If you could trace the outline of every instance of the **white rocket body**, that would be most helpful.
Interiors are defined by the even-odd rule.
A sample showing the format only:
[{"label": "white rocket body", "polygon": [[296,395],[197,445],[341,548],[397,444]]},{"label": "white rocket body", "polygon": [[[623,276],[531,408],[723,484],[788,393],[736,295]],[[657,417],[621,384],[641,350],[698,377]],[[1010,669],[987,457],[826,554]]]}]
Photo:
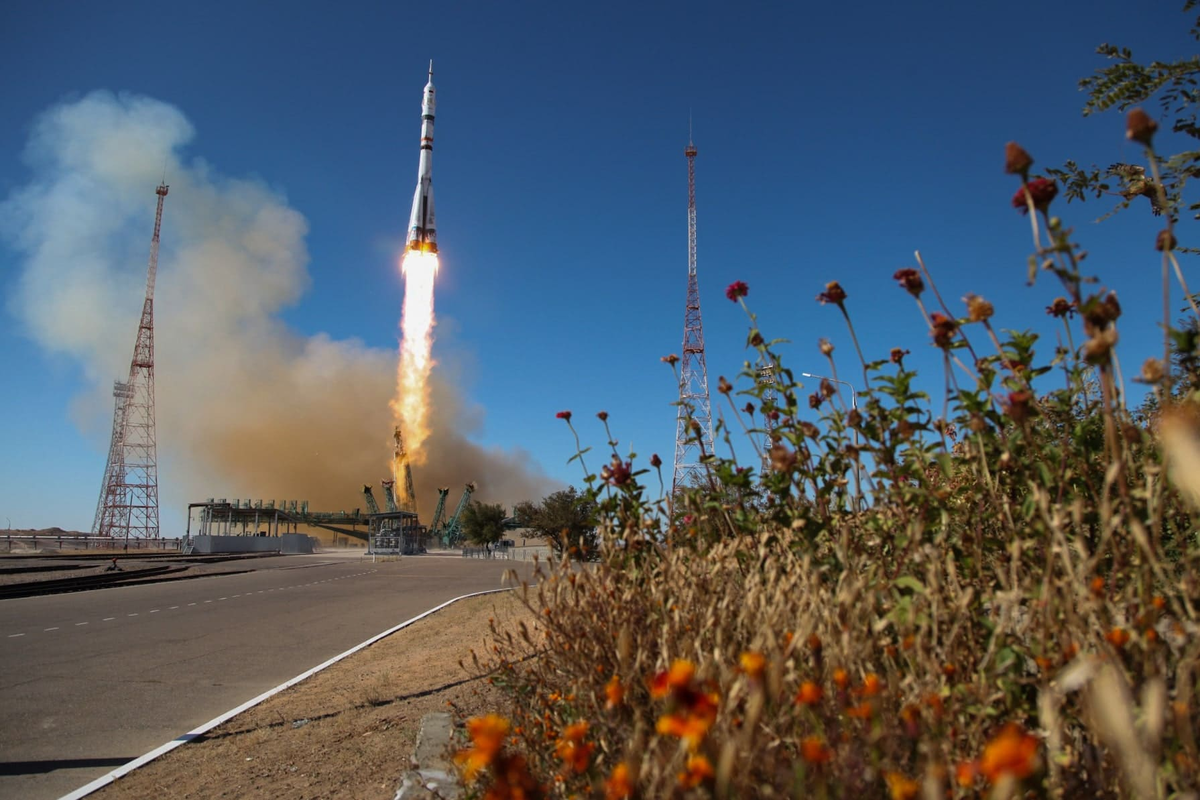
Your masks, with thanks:
[{"label": "white rocket body", "polygon": [[435,90],[432,80],[432,60],[429,69],[429,79],[424,89],[422,108],[422,120],[418,177],[412,208],[407,236],[406,251],[415,250],[432,253],[437,253],[435,215],[432,182],[432,154],[435,108]]}]

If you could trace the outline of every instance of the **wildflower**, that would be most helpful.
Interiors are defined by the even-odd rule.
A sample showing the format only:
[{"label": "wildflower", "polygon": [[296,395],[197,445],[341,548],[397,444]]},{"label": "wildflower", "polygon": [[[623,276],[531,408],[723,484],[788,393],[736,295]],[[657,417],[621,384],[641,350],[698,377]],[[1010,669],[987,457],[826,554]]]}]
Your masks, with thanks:
[{"label": "wildflower", "polygon": [[1019,145],[1015,142],[1008,142],[1005,147],[1005,172],[1009,174],[1014,174],[1026,177],[1029,169],[1034,162],[1031,156]]},{"label": "wildflower", "polygon": [[1074,304],[1063,297],[1057,297],[1050,306],[1046,306],[1046,313],[1057,318],[1068,317],[1073,316],[1075,309]]},{"label": "wildflower", "polygon": [[668,670],[660,671],[652,680],[650,690],[652,698],[663,698],[673,690],[688,687],[695,673],[695,666],[689,661],[682,659],[675,659]]},{"label": "wildflower", "polygon": [[1037,409],[1031,405],[1033,398],[1032,393],[1023,390],[1009,393],[1004,406],[1006,415],[1018,424],[1022,424],[1030,417],[1035,415]]},{"label": "wildflower", "polygon": [[1028,212],[1027,196],[1032,199],[1035,209],[1046,212],[1050,203],[1059,191],[1055,181],[1044,178],[1037,178],[1023,185],[1012,198],[1012,206],[1020,210],[1024,213]]},{"label": "wildflower", "polygon": [[974,761],[962,761],[957,764],[955,770],[955,781],[959,787],[966,788],[970,788],[974,783],[979,770]]},{"label": "wildflower", "polygon": [[1158,127],[1158,123],[1147,115],[1141,108],[1134,108],[1127,116],[1127,138],[1149,147],[1152,143],[1152,138]]},{"label": "wildflower", "polygon": [[749,415],[754,415],[755,409],[751,402],[747,402],[747,403],[743,410]]},{"label": "wildflower", "polygon": [[569,423],[571,418],[572,414],[569,410],[557,412],[556,417],[558,419],[563,419]]},{"label": "wildflower", "polygon": [[695,751],[699,746],[715,718],[715,707],[711,718],[705,713],[676,713],[664,715],[657,720],[656,730],[659,734],[674,736],[686,742],[690,751]]},{"label": "wildflower", "polygon": [[835,685],[840,689],[844,690],[849,685],[849,678],[845,670],[841,668],[836,668],[833,673],[832,679]]},{"label": "wildflower", "polygon": [[468,720],[467,727],[472,744],[470,748],[460,752],[454,757],[457,763],[463,764],[465,777],[468,782],[473,781],[478,772],[491,765],[501,750],[510,729],[510,722],[505,718],[495,714],[490,714],[484,717],[475,717]]},{"label": "wildflower", "polygon": [[1110,292],[1102,301],[1097,294],[1089,297],[1084,303],[1080,310],[1086,322],[1095,329],[1103,330],[1111,323],[1116,321],[1121,316],[1121,307],[1115,292]]},{"label": "wildflower", "polygon": [[940,719],[944,714],[945,709],[942,697],[936,693],[931,693],[925,697],[925,703],[931,710],[936,718]]},{"label": "wildflower", "polygon": [[801,754],[803,759],[810,764],[818,765],[826,763],[831,760],[833,753],[819,737],[815,736],[809,736],[802,740],[801,745]]},{"label": "wildflower", "polygon": [[631,462],[627,461],[623,463],[618,456],[614,454],[609,465],[602,467],[600,473],[601,479],[605,481],[612,486],[620,486],[628,483],[632,476],[632,469]]},{"label": "wildflower", "polygon": [[620,705],[623,699],[625,692],[624,688],[618,676],[614,675],[605,685],[606,705],[606,709],[610,710]]},{"label": "wildflower", "polygon": [[834,346],[827,338],[819,338],[819,350],[825,357],[831,356],[834,351]]},{"label": "wildflower", "polygon": [[848,709],[846,713],[851,717],[864,720],[869,720],[873,715],[874,710],[871,702],[863,702]]},{"label": "wildflower", "polygon": [[809,400],[809,404],[810,408],[815,410],[819,408],[823,400],[820,394],[815,393],[810,395]]},{"label": "wildflower", "polygon": [[672,366],[679,362],[679,356],[675,354],[671,354],[663,357],[660,360],[665,363],[667,363]]},{"label": "wildflower", "polygon": [[583,742],[590,726],[585,720],[568,726],[563,732],[556,744],[555,749],[556,756],[563,761],[564,767],[579,773],[586,771],[594,748],[594,744]]},{"label": "wildflower", "polygon": [[652,467],[657,468],[661,467],[662,461],[657,453],[651,455],[650,463]]},{"label": "wildflower", "polygon": [[882,684],[878,675],[874,673],[869,673],[864,677],[862,686],[858,693],[864,697],[874,697],[881,693]]},{"label": "wildflower", "polygon": [[907,704],[900,710],[900,718],[904,724],[905,732],[909,737],[914,739],[918,737],[919,733],[919,710],[917,706],[911,704]]},{"label": "wildflower", "polygon": [[815,440],[819,437],[819,430],[812,422],[802,421],[799,424],[799,428],[804,435]]},{"label": "wildflower", "polygon": [[679,782],[685,788],[694,788],[701,783],[711,779],[716,775],[711,763],[705,755],[690,755],[687,761],[685,771],[679,774]]},{"label": "wildflower", "polygon": [[893,771],[886,774],[885,778],[889,791],[889,797],[893,800],[912,800],[918,793],[920,786],[918,782],[909,778],[898,772]]},{"label": "wildflower", "polygon": [[733,388],[724,376],[720,376],[718,383],[718,391],[723,394],[728,394]]},{"label": "wildflower", "polygon": [[745,297],[748,293],[748,285],[741,281],[735,281],[728,286],[725,291],[726,297],[731,301],[735,302],[740,298]]},{"label": "wildflower", "polygon": [[784,473],[790,473],[795,466],[797,460],[797,456],[796,452],[781,444],[774,444],[769,451],[769,456],[771,467],[774,471]]},{"label": "wildflower", "polygon": [[965,299],[968,307],[968,316],[971,322],[981,322],[990,318],[994,313],[994,308],[991,303],[976,295],[972,294],[968,294]]},{"label": "wildflower", "polygon": [[1152,598],[1151,604],[1156,610],[1161,611],[1165,608],[1166,602],[1164,598],[1160,596],[1156,596]]},{"label": "wildflower", "polygon": [[910,293],[913,297],[919,297],[923,291],[924,287],[923,281],[920,274],[917,269],[909,267],[897,270],[892,277],[898,281],[900,286]]},{"label": "wildflower", "polygon": [[764,344],[764,340],[760,332],[756,329],[749,334],[748,342],[750,346],[759,347]]},{"label": "wildflower", "polygon": [[760,679],[765,669],[766,663],[766,659],[761,653],[754,651],[747,651],[742,653],[739,659],[739,666],[742,672],[754,681]]},{"label": "wildflower", "polygon": [[1165,376],[1165,372],[1162,360],[1151,357],[1146,359],[1142,366],[1138,380],[1146,383],[1155,384],[1161,382]]},{"label": "wildflower", "polygon": [[1100,598],[1104,596],[1106,583],[1104,578],[1100,576],[1094,576],[1090,582],[1089,588],[1094,597]]},{"label": "wildflower", "polygon": [[808,646],[817,654],[819,654],[823,648],[823,644],[818,634],[814,632],[808,636],[807,641]]},{"label": "wildflower", "polygon": [[596,415],[602,422],[608,420],[608,413],[605,411],[599,411]]},{"label": "wildflower", "polygon": [[823,698],[823,691],[821,687],[811,681],[806,681],[801,684],[795,699],[796,704],[800,705],[809,706],[817,704]]},{"label": "wildflower", "polygon": [[1170,229],[1164,229],[1157,234],[1155,249],[1161,252],[1174,250],[1178,242]]},{"label": "wildflower", "polygon": [[985,747],[978,765],[979,772],[985,776],[989,782],[995,783],[1008,773],[1019,779],[1023,779],[1031,774],[1037,765],[1038,740],[1016,723],[1008,723]]},{"label": "wildflower", "polygon": [[847,297],[847,294],[837,281],[826,283],[825,291],[819,294],[816,299],[822,304],[832,303],[841,307]]},{"label": "wildflower", "polygon": [[911,354],[909,350],[896,347],[891,349],[890,354],[890,362],[903,366],[902,360],[906,355]]},{"label": "wildflower", "polygon": [[604,781],[605,795],[605,800],[624,800],[632,796],[634,787],[630,778],[630,771],[628,765],[621,761],[613,770],[609,777]]},{"label": "wildflower", "polygon": [[939,312],[931,313],[932,335],[935,343],[940,347],[945,348],[949,346],[958,327],[958,323],[952,319]]},{"label": "wildflower", "polygon": [[1108,631],[1105,635],[1105,639],[1116,649],[1121,649],[1127,644],[1131,637],[1129,631],[1123,628],[1115,627]]}]

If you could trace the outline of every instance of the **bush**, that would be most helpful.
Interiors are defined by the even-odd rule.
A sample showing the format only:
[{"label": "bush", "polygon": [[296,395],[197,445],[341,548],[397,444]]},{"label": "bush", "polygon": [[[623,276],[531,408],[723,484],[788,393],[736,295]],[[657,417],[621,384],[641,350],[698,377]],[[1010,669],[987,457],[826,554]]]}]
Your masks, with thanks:
[{"label": "bush", "polygon": [[[1194,368],[1195,335],[1171,331],[1163,360],[1148,359],[1139,377],[1151,386],[1154,426],[1128,409],[1114,357],[1120,304],[1080,273],[1078,244],[1050,209],[1056,184],[1028,173],[1032,158],[1011,144],[1005,158],[1019,185],[1012,204],[1028,213],[1035,245],[1030,263],[1059,281],[1063,295],[1046,299],[1070,346],[1043,353],[1034,334],[998,331],[990,302],[969,296],[961,316],[943,303],[923,262],[896,272],[895,279],[918,305],[943,356],[951,402],[934,408],[897,348],[885,360],[867,361],[854,338],[865,387],[855,408],[834,381],[806,397],[750,314],[750,347],[776,377],[771,397],[748,368],[751,401],[739,410],[722,380],[732,419],[758,438],[772,421],[764,474],[727,459],[709,459],[706,484],[655,501],[632,464],[614,452],[612,465],[589,483],[599,516],[600,559],[593,569],[551,564],[524,594],[541,625],[497,634],[490,664],[514,698],[500,734],[468,752],[493,797],[522,796],[918,797],[1031,796],[1193,796],[1200,788],[1197,705],[1200,555],[1193,516],[1200,498],[1200,405]],[[817,299],[838,309],[853,334],[851,297],[834,281]],[[1157,164],[1143,113],[1129,114],[1129,136],[1146,146],[1152,172]],[[1173,212],[1156,242],[1167,276],[1174,264]],[[1054,369],[1066,387],[1043,389],[1039,377]],[[822,345],[833,378],[839,374],[832,346]],[[744,305],[745,284],[734,284],[727,296]]]}]

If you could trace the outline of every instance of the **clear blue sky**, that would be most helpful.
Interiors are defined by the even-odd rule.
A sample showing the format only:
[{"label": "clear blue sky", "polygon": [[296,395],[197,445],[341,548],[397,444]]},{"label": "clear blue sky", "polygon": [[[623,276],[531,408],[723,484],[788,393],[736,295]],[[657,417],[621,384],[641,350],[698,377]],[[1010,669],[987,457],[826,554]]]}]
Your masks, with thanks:
[{"label": "clear blue sky", "polygon": [[[1026,220],[1008,206],[1016,183],[1002,172],[1004,142],[1019,140],[1042,165],[1140,160],[1117,115],[1082,119],[1077,80],[1102,64],[1093,49],[1104,40],[1127,45],[1141,58],[1174,58],[1194,51],[1180,2],[710,3],[292,3],[110,4],[11,0],[0,5],[0,200],[28,184],[31,170],[22,157],[34,120],[49,107],[101,90],[142,95],[175,106],[197,131],[182,153],[228,176],[260,178],[307,220],[310,287],[281,317],[296,331],[395,349],[402,286],[393,263],[414,187],[421,92],[427,59],[435,59],[438,106],[434,171],[442,265],[436,297],[440,323],[435,355],[464,371],[463,394],[485,414],[472,438],[484,445],[527,450],[553,480],[578,482],[571,438],[553,413],[571,408],[589,444],[604,444],[594,413],[605,408],[622,445],[672,461],[676,385],[660,356],[680,350],[686,277],[686,159],[689,111],[696,131],[700,278],[710,384],[741,369],[746,320],[722,289],[743,279],[766,334],[791,339],[785,355],[795,370],[824,371],[816,340],[826,335],[837,344],[843,374],[852,374],[851,349],[838,313],[812,299],[827,280],[841,280],[870,358],[907,346],[936,394],[942,385],[940,363],[914,306],[890,278],[920,248],[948,300],[973,291],[994,301],[1001,326],[1054,331],[1042,309],[1058,292],[1045,277],[1031,290],[1022,281],[1031,243]],[[22,261],[10,241],[0,244],[0,315],[0,524],[89,528],[103,469],[108,432],[84,434],[71,414],[84,379],[78,362],[40,347],[13,313],[11,298]],[[1156,235],[1162,224],[1143,210],[1095,226],[1108,203],[1058,204],[1091,253],[1087,266],[1120,294],[1126,313],[1121,354],[1128,378],[1159,346]],[[164,524],[187,498],[172,494],[164,473]],[[137,255],[144,264],[148,219]],[[1186,220],[1179,239],[1194,245]]]}]

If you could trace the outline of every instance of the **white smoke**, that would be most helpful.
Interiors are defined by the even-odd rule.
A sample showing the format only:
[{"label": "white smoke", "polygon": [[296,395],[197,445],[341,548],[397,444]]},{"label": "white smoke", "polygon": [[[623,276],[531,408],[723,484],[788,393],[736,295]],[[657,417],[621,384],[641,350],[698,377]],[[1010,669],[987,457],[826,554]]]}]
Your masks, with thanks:
[{"label": "white smoke", "polygon": [[[306,219],[261,180],[226,177],[200,159],[185,160],[180,153],[195,131],[179,109],[147,97],[97,92],[49,109],[34,124],[26,153],[32,179],[0,204],[0,233],[22,258],[9,310],[39,346],[78,361],[90,388],[74,402],[76,421],[99,447],[106,447],[112,408],[111,382],[126,378],[144,288],[156,186],[165,172],[169,185],[155,298],[155,339],[160,483],[164,507],[212,497],[309,500],[313,509],[334,510],[361,506],[360,484],[388,476],[396,353],[351,340],[297,334],[278,318],[279,311],[295,303],[309,286]],[[439,411],[428,447],[430,461],[414,475],[424,515],[432,508],[437,486],[478,481],[482,499],[509,503],[539,496],[553,487],[524,453],[486,449],[467,441],[459,421],[478,417],[435,373],[433,390]],[[164,535],[177,535],[165,523],[183,518],[163,507]]]}]

